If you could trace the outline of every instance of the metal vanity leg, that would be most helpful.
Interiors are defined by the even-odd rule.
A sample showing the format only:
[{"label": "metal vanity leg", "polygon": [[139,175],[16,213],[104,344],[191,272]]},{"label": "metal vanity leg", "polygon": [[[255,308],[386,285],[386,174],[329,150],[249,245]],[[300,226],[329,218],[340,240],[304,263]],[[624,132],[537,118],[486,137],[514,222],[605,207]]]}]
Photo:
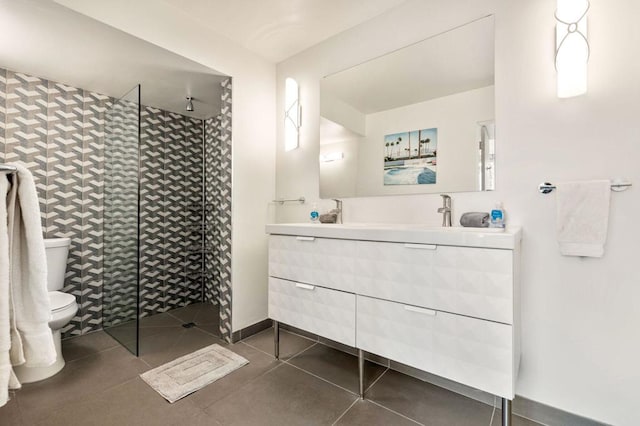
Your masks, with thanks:
[{"label": "metal vanity leg", "polygon": [[275,359],[279,359],[279,342],[280,338],[279,333],[279,322],[274,320],[273,322],[274,336],[274,353]]},{"label": "metal vanity leg", "polygon": [[364,354],[363,350],[359,349],[358,350],[358,358],[359,380],[359,389],[360,399],[364,399],[365,388],[364,383]]},{"label": "metal vanity leg", "polygon": [[512,401],[508,399],[504,398],[502,398],[502,426],[511,426],[512,424]]}]

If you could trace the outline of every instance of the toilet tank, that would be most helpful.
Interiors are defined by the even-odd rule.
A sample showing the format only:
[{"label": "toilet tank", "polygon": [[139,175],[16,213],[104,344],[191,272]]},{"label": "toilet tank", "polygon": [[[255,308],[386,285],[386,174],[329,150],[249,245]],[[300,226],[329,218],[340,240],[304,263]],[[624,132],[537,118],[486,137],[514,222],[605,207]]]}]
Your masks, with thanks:
[{"label": "toilet tank", "polygon": [[48,275],[47,284],[48,291],[62,290],[64,286],[64,280],[66,271],[67,261],[70,243],[70,238],[53,238],[51,239],[44,239],[46,255]]}]

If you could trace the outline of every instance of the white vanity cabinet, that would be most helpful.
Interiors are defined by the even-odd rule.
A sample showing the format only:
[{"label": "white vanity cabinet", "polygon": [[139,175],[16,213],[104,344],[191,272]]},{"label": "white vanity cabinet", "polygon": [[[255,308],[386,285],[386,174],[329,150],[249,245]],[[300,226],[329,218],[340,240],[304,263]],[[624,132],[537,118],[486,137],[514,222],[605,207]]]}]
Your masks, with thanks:
[{"label": "white vanity cabinet", "polygon": [[323,287],[269,277],[269,316],[273,319],[350,346],[356,346],[356,294],[328,289]]},{"label": "white vanity cabinet", "polygon": [[497,234],[484,230],[397,226],[371,226],[283,224],[266,226],[269,237],[269,317],[274,320],[277,337],[278,321],[360,349],[360,368],[363,364],[362,351],[366,351],[501,397],[506,410],[510,410],[519,363],[519,262],[521,233],[518,228]]}]

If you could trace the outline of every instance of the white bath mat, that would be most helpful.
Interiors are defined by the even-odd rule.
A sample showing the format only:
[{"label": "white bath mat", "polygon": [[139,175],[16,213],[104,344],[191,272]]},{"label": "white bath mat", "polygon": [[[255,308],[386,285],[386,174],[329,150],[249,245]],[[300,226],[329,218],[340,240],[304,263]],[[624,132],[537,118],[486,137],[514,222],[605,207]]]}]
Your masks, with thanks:
[{"label": "white bath mat", "polygon": [[237,369],[249,363],[247,359],[217,344],[214,344],[204,348],[148,371],[140,375],[143,380],[167,400],[171,403],[175,402],[184,397],[223,377]]}]

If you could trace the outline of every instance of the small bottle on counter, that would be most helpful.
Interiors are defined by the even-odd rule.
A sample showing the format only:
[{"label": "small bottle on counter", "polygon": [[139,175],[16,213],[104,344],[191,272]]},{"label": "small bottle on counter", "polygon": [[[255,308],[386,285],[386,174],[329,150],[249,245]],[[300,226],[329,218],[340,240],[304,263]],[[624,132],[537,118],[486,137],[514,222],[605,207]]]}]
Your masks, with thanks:
[{"label": "small bottle on counter", "polygon": [[312,209],[310,213],[310,221],[313,223],[318,223],[319,219],[319,214],[316,203],[314,203]]},{"label": "small bottle on counter", "polygon": [[493,209],[490,214],[490,221],[489,228],[500,228],[504,229],[506,224],[505,219],[505,214],[502,202],[498,202]]}]

